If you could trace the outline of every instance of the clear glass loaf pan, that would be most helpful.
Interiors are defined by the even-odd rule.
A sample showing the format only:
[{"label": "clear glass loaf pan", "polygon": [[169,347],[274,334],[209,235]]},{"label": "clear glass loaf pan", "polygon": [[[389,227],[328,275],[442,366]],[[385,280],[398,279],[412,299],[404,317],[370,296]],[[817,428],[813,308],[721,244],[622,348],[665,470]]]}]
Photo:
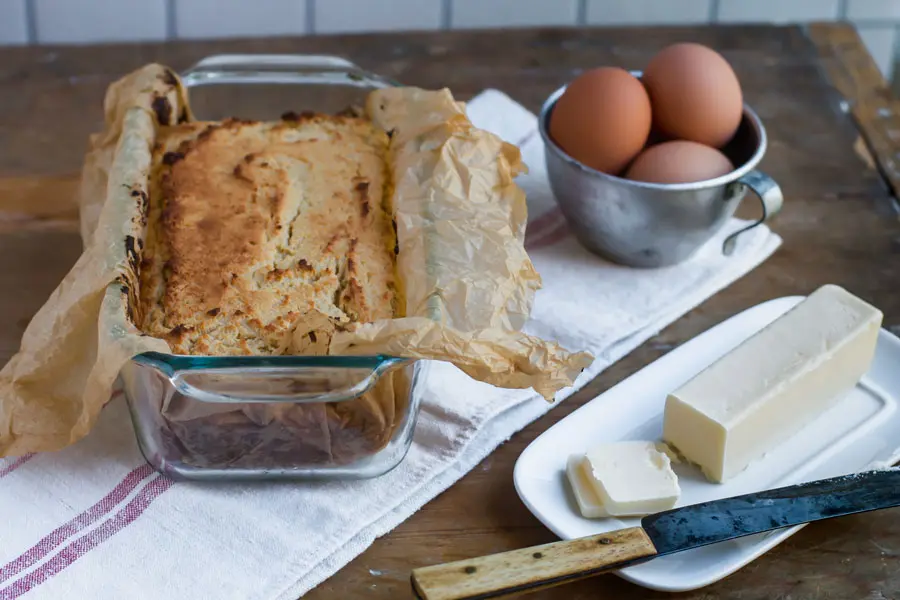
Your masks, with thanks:
[{"label": "clear glass loaf pan", "polygon": [[[122,370],[121,377],[140,449],[153,468],[174,479],[202,480],[364,478],[383,474],[400,463],[409,449],[420,404],[427,363],[391,357],[299,356],[253,356],[231,357],[191,356],[148,353],[134,357]],[[191,107],[199,120],[217,120],[232,116],[272,120],[289,111],[315,110],[334,113],[353,106],[364,106],[365,95],[373,88],[397,85],[389,80],[367,72],[341,58],[322,56],[266,55],[244,56],[210,56],[182,74],[183,83],[190,89]]]}]

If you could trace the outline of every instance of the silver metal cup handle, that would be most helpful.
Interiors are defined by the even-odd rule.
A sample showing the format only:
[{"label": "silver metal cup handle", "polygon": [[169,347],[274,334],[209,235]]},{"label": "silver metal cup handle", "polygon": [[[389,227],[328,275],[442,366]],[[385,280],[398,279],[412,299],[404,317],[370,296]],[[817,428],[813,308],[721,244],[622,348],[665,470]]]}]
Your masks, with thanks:
[{"label": "silver metal cup handle", "polygon": [[784,201],[781,189],[775,181],[767,175],[757,170],[752,170],[731,184],[744,186],[754,193],[760,201],[762,209],[762,216],[755,222],[731,234],[724,240],[722,250],[725,255],[731,255],[735,249],[738,236],[771,219],[781,210]]}]

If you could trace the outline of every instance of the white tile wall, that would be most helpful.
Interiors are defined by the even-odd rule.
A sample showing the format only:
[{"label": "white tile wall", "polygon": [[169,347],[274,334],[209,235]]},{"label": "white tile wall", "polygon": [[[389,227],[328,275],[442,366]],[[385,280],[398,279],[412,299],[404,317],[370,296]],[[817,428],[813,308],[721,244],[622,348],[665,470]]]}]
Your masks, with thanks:
[{"label": "white tile wall", "polygon": [[318,33],[437,29],[442,27],[442,0],[392,0],[388,1],[376,0],[314,0],[314,31]]},{"label": "white tile wall", "polygon": [[578,17],[578,0],[454,0],[450,14],[451,27],[458,28],[512,27],[547,25],[552,26],[576,25]]},{"label": "white tile wall", "polygon": [[848,0],[846,12],[846,18],[853,20],[870,20],[874,21],[895,20],[900,21],[900,0]]},{"label": "white tile wall", "polygon": [[25,0],[0,0],[0,45],[13,45],[24,44],[28,42],[28,31],[26,15]]},{"label": "white tile wall", "polygon": [[587,0],[586,19],[588,24],[614,24],[618,25],[645,24],[659,24],[670,23],[675,24],[700,23],[709,21],[713,5],[711,0],[632,0],[628,1],[616,0]]},{"label": "white tile wall", "polygon": [[875,60],[884,76],[889,79],[892,75],[896,44],[897,36],[897,30],[893,27],[858,27],[858,31],[869,52]]},{"label": "white tile wall", "polygon": [[166,39],[167,16],[165,0],[31,0],[35,11],[37,41],[41,43],[79,43],[121,41],[154,40]]},{"label": "white tile wall", "polygon": [[827,20],[839,17],[839,0],[719,0],[718,11],[718,21],[723,22],[774,22],[779,23],[818,20]]},{"label": "white tile wall", "polygon": [[866,45],[884,74],[890,78],[900,51],[900,0],[0,0],[0,45],[31,43],[79,43],[152,40],[173,38],[215,38],[399,30],[534,26],[683,24],[713,22],[801,22],[846,19],[855,23]]},{"label": "white tile wall", "polygon": [[307,6],[305,0],[183,0],[175,3],[175,29],[178,37],[189,38],[240,37],[275,35],[302,34],[306,32],[306,20]]}]

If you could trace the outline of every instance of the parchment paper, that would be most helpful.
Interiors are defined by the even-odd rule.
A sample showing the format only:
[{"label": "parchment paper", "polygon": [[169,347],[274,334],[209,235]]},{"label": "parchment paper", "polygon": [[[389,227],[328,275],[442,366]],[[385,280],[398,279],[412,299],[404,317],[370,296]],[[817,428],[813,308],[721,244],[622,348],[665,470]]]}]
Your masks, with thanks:
[{"label": "parchment paper", "polygon": [[[476,379],[505,387],[533,387],[547,399],[567,385],[593,360],[588,353],[570,353],[557,345],[520,333],[541,282],[524,250],[525,197],[512,178],[524,170],[518,150],[493,135],[473,127],[449,92],[395,88],[371,92],[367,107],[370,119],[393,133],[391,146],[396,187],[394,202],[399,241],[398,274],[406,299],[406,317],[362,325],[333,337],[328,354],[384,354],[451,361]],[[88,434],[107,400],[121,367],[136,354],[149,351],[170,352],[166,342],[141,334],[133,323],[140,258],[146,221],[149,168],[157,128],[192,119],[186,93],[176,75],[161,65],[148,65],[110,86],[105,100],[106,130],[93,136],[83,171],[80,199],[84,253],[27,327],[20,350],[0,372],[0,456],[61,449]]]}]

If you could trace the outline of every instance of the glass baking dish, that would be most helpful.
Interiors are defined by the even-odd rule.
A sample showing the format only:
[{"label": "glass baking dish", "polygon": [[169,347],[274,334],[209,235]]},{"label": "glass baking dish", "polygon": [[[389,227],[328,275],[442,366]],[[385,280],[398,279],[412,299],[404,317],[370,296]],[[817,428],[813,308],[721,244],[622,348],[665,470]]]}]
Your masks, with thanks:
[{"label": "glass baking dish", "polygon": [[[381,475],[401,463],[411,444],[428,363],[386,356],[189,356],[147,353],[134,357],[120,373],[140,450],[153,468],[174,479],[209,480],[363,478]],[[206,58],[181,75],[183,83],[191,90],[191,107],[199,120],[217,120],[232,116],[271,120],[288,111],[334,111],[363,106],[366,92],[396,83],[368,72],[339,57],[282,55],[223,55]]]}]

